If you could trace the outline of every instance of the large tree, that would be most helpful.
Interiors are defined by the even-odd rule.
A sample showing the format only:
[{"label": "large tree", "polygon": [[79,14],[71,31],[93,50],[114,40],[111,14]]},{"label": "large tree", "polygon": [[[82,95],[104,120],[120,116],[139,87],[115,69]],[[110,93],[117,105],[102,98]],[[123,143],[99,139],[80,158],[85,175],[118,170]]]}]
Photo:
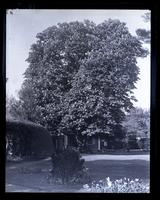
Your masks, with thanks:
[{"label": "large tree", "polygon": [[142,48],[141,42],[135,37],[130,34],[126,25],[118,20],[109,19],[98,25],[87,20],[83,22],[73,22],[60,24],[50,27],[41,33],[37,34],[37,41],[31,48],[28,59],[29,65],[25,73],[25,80],[22,88],[20,92],[20,101],[24,111],[26,110],[27,115],[30,120],[46,126],[53,134],[70,133],[78,135],[107,134],[113,133],[120,126],[125,115],[124,112],[129,110],[133,107],[132,100],[136,100],[132,95],[132,91],[135,87],[135,84],[138,79],[139,70],[136,59],[138,57],[145,57],[148,52]]}]

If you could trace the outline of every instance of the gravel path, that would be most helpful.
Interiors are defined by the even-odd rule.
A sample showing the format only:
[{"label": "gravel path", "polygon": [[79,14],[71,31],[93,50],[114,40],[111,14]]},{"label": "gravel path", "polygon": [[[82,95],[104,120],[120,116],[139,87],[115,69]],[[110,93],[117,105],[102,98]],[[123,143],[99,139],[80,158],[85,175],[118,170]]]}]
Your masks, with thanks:
[{"label": "gravel path", "polygon": [[102,160],[144,160],[148,161],[150,160],[150,156],[148,155],[86,155],[81,157],[85,159],[85,161],[89,161]]},{"label": "gravel path", "polygon": [[[148,161],[150,160],[150,156],[148,155],[101,155],[95,154],[97,155],[82,155],[82,159],[83,158],[86,160],[84,161],[88,161],[105,160],[144,160]],[[46,162],[51,160],[50,156],[49,158],[44,159],[37,161],[28,161],[20,162],[20,163],[18,162],[13,164],[13,162],[11,165],[7,165],[7,168],[10,169],[14,169],[18,167],[22,167],[25,166],[25,167],[36,164],[36,165],[42,163]]]}]

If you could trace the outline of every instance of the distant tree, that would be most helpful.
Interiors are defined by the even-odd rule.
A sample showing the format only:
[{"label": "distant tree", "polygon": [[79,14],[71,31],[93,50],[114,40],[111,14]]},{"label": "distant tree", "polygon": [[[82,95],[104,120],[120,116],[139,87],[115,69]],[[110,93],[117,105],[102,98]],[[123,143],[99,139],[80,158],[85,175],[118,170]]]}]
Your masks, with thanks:
[{"label": "distant tree", "polygon": [[11,118],[10,109],[9,101],[9,97],[7,95],[6,98],[6,118]]},{"label": "distant tree", "polygon": [[14,119],[20,119],[25,118],[23,114],[22,113],[22,108],[19,101],[16,99],[14,98],[16,97],[12,97],[5,99],[7,100],[6,105],[6,118],[9,119],[7,118],[11,119],[9,118]]},{"label": "distant tree", "polygon": [[[6,90],[6,119],[8,119],[12,118],[11,114],[10,113],[10,99]],[[8,79],[6,76],[6,85],[8,80]]]},{"label": "distant tree", "polygon": [[123,125],[126,130],[128,134],[128,135],[132,135],[136,137],[150,137],[150,112],[148,111],[146,111],[140,108],[134,108],[136,109],[132,109],[128,115],[126,115],[126,117],[123,123]]},{"label": "distant tree", "polygon": [[[139,40],[143,41],[145,43],[150,43],[151,37],[151,31],[150,30],[142,29],[137,29],[136,32],[138,36]],[[143,16],[142,16],[144,20],[146,23],[150,22],[151,17],[150,16],[150,12],[145,13]]]},{"label": "distant tree", "polygon": [[37,41],[31,48],[28,59],[29,65],[25,73],[25,80],[22,88],[20,92],[20,105],[22,105],[23,110],[28,119],[46,126],[53,134],[63,134],[73,133],[76,135],[109,134],[119,127],[125,115],[123,111],[130,110],[133,106],[132,100],[136,100],[132,95],[132,91],[135,87],[135,84],[138,79],[139,70],[136,59],[138,57],[145,57],[148,52],[142,48],[141,42],[130,34],[126,25],[118,20],[110,19],[98,25],[87,20],[83,22],[73,22],[60,24],[50,27],[37,35]]},{"label": "distant tree", "polygon": [[151,14],[152,13],[148,12],[146,13],[142,16],[145,22],[149,22],[151,19]]}]

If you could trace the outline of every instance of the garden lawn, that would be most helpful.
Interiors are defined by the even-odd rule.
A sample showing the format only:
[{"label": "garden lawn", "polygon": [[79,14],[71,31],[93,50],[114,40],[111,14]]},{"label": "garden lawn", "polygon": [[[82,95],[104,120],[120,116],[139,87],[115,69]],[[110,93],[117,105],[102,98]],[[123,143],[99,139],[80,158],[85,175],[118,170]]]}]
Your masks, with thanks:
[{"label": "garden lawn", "polygon": [[86,162],[86,167],[87,167],[92,178],[92,180],[98,181],[107,177],[110,177],[111,180],[114,180],[124,178],[124,177],[132,179],[138,178],[142,179],[146,182],[147,181],[149,181],[149,170],[150,172],[149,162],[145,160],[99,160],[95,161],[90,161]]},{"label": "garden lawn", "polygon": [[[51,168],[51,159],[45,159],[45,160],[30,162],[10,163],[6,165],[6,192],[78,192],[82,188],[82,184],[74,186],[66,186],[56,185],[52,184],[47,181],[47,177]],[[143,159],[141,160],[128,160],[126,156],[126,160],[100,160],[86,161],[85,164],[91,177],[92,177],[92,181],[98,181],[107,177],[110,177],[111,180],[119,179],[124,177],[129,178],[140,178],[147,182],[149,181],[149,161]],[[97,156],[95,154],[95,159]]]}]

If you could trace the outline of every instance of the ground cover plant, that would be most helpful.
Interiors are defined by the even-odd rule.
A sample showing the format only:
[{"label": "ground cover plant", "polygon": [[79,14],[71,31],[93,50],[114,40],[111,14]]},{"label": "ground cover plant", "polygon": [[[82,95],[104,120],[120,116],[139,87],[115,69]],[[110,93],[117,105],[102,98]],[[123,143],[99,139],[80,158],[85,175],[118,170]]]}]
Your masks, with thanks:
[{"label": "ground cover plant", "polygon": [[131,179],[124,177],[126,178],[115,180],[116,181],[111,181],[109,177],[107,179],[101,180],[97,182],[92,182],[91,185],[85,184],[84,186],[83,184],[84,191],[88,192],[92,192],[97,193],[95,192],[102,193],[148,193],[149,191],[149,183],[145,183],[141,180],[137,179]]}]

